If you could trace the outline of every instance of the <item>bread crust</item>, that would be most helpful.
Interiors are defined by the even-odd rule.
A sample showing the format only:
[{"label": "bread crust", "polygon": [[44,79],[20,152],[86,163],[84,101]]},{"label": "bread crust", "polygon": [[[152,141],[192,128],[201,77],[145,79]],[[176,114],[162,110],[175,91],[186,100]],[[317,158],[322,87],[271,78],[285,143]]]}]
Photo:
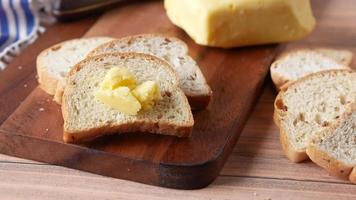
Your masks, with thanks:
[{"label": "bread crust", "polygon": [[[64,128],[63,139],[65,142],[72,143],[78,143],[88,141],[104,135],[116,133],[135,132],[147,132],[182,137],[186,137],[190,136],[193,128],[194,122],[193,116],[190,111],[189,119],[186,123],[177,125],[165,120],[159,120],[155,121],[147,119],[148,120],[136,120],[125,124],[121,124],[117,125],[113,124],[95,128],[78,131],[69,131]],[[131,53],[110,53],[98,55],[99,56],[88,57],[74,66],[68,74],[68,78],[73,75],[82,69],[85,63],[89,60],[96,59],[100,59],[107,56],[132,57],[139,56],[149,60],[152,60],[163,67],[170,71],[176,83],[177,91],[182,98],[185,99],[184,104],[185,109],[190,109],[188,101],[183,92],[179,89],[178,84],[179,79],[175,72],[168,63],[154,56],[146,54],[130,52]],[[68,86],[64,90],[64,94],[62,98],[62,105],[61,107],[64,120],[65,124],[68,117],[68,110],[66,101],[66,93],[71,92],[72,88]],[[66,127],[66,124],[63,125]]]},{"label": "bread crust", "polygon": [[351,183],[356,184],[356,168],[354,167],[349,176],[349,179]]},{"label": "bread crust", "polygon": [[331,175],[336,176],[343,179],[347,179],[349,176],[353,167],[345,164],[339,161],[332,157],[327,153],[319,149],[314,146],[311,146],[307,147],[306,152],[310,159],[316,164],[320,166],[330,173]]},{"label": "bread crust", "polygon": [[296,162],[300,162],[307,159],[308,157],[307,152],[306,154],[305,150],[301,151],[294,149],[286,133],[286,131],[281,125],[281,120],[283,120],[283,116],[287,110],[288,108],[284,106],[283,100],[283,96],[284,94],[287,90],[292,88],[300,82],[302,82],[306,80],[315,76],[322,75],[328,73],[335,73],[342,72],[355,73],[353,70],[349,69],[331,69],[333,70],[328,70],[310,74],[296,81],[288,83],[288,85],[282,87],[281,91],[278,94],[275,100],[274,105],[274,112],[273,116],[274,122],[276,125],[280,130],[280,141],[284,151],[287,156],[291,161]]},{"label": "bread crust", "polygon": [[295,150],[292,145],[288,137],[283,128],[280,128],[280,140],[283,150],[286,155],[291,161],[296,163],[301,162],[307,159],[308,157],[304,150],[300,151]]},{"label": "bread crust", "polygon": [[[188,52],[188,48],[186,44],[184,42],[177,38],[161,34],[140,34],[136,35],[133,35],[122,38],[117,39],[100,45],[96,48],[90,52],[89,51],[88,57],[94,56],[100,54],[103,48],[109,46],[118,42],[121,42],[130,43],[131,40],[134,40],[138,38],[161,37],[180,43],[180,45],[184,46],[184,49]],[[186,92],[185,93],[188,99],[190,105],[194,110],[198,110],[206,108],[209,104],[213,93],[210,87],[207,83],[204,76],[205,83],[204,81],[204,86],[209,90],[207,94],[201,95],[197,95],[192,93]],[[186,54],[189,56],[188,53]]]},{"label": "bread crust", "polygon": [[[58,79],[49,73],[46,66],[43,62],[44,55],[50,51],[53,51],[53,49],[59,49],[65,43],[72,42],[81,39],[70,39],[72,40],[67,40],[56,44],[49,47],[43,50],[37,57],[36,62],[36,66],[38,77],[38,81],[41,89],[42,89],[47,93],[51,95],[54,95],[54,101],[60,104],[61,104],[61,96],[63,93],[63,86],[60,84]],[[110,38],[108,37],[93,37],[93,39],[98,38]],[[59,89],[59,91],[56,90]]]},{"label": "bread crust", "polygon": [[58,82],[55,92],[53,99],[56,103],[61,104],[62,102],[62,98],[64,91],[64,86],[59,82]]},{"label": "bread crust", "polygon": [[42,59],[46,53],[52,49],[54,47],[60,46],[61,44],[62,43],[55,45],[44,50],[37,56],[36,62],[36,66],[38,78],[38,81],[41,89],[42,89],[47,93],[54,96],[58,82],[58,80],[50,74],[49,74],[47,69],[43,63]]},{"label": "bread crust", "polygon": [[[271,65],[270,70],[271,78],[274,84],[277,91],[279,91],[283,88],[281,87],[288,87],[287,85],[295,81],[288,80],[281,75],[275,72],[274,70],[278,62],[288,56],[289,54],[304,51],[311,51],[315,50],[314,52],[328,59],[332,59],[328,57],[318,52],[317,53],[317,48],[313,49],[303,48],[295,48],[297,49],[289,50],[279,55]],[[344,69],[351,69],[348,65],[344,65]],[[352,59],[352,56],[351,59],[349,62],[351,63]],[[345,63],[341,63],[337,62],[342,65]],[[330,69],[333,70],[340,70],[338,69]],[[324,71],[330,71],[328,70],[321,70]],[[305,76],[309,76],[311,74],[309,74]],[[333,60],[336,62],[338,61]],[[325,48],[323,49],[328,49],[326,48]]]}]

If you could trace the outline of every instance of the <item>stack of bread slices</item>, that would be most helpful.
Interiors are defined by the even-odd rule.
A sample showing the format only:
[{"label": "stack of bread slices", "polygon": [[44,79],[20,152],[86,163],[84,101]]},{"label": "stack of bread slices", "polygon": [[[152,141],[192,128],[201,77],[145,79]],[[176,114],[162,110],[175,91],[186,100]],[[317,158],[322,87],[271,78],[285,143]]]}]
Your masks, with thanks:
[{"label": "stack of bread slices", "polygon": [[324,168],[330,173],[339,177],[348,178],[351,182],[356,183],[356,74],[350,67],[352,59],[352,52],[345,50],[318,48],[316,49],[302,49],[290,51],[281,55],[275,61],[271,66],[271,77],[279,93],[275,101],[274,121],[280,130],[280,140],[284,151],[288,158],[294,162],[300,162],[309,158],[318,165]]},{"label": "stack of bread slices", "polygon": [[[88,141],[105,134],[141,131],[182,137],[190,135],[194,122],[191,109],[204,109],[208,104],[212,95],[212,92],[196,62],[189,56],[187,46],[179,39],[162,35],[144,34],[118,39],[107,37],[97,37],[74,39],[57,44],[41,52],[37,59],[37,69],[40,87],[49,94],[54,96],[54,100],[61,105],[64,122],[64,141],[74,143]],[[94,94],[108,71],[114,67],[126,67],[134,76],[138,83],[150,80],[156,81],[159,87],[162,98],[148,111],[140,112],[136,115],[127,115],[104,104],[95,98]]]}]

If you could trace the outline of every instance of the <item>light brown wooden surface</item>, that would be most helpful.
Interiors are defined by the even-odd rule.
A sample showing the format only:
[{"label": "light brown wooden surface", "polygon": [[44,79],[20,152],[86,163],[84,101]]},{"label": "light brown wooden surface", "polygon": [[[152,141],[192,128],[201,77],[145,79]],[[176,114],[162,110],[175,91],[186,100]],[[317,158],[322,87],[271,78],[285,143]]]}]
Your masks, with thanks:
[{"label": "light brown wooden surface", "polygon": [[[291,163],[284,155],[278,140],[278,131],[272,121],[273,103],[275,92],[269,78],[264,85],[264,89],[255,108],[248,121],[238,142],[219,176],[211,185],[204,189],[187,191],[160,188],[116,179],[109,178],[69,169],[6,156],[0,154],[0,199],[144,199],[274,199],[356,199],[356,186],[330,176],[324,171],[309,161],[299,164]],[[352,0],[314,0],[313,4],[314,12],[318,19],[318,26],[311,36],[302,41],[287,45],[287,47],[315,45],[328,46],[336,46],[353,49],[356,45],[356,3]],[[355,68],[355,58],[353,64]]]}]

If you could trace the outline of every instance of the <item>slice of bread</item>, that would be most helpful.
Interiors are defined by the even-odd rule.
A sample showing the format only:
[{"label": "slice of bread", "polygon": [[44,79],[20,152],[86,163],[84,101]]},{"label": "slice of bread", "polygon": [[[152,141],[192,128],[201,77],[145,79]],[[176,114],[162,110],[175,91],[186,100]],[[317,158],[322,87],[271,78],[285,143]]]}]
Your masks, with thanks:
[{"label": "slice of bread", "polygon": [[336,122],[341,115],[345,110],[346,106],[356,99],[356,72],[345,69],[343,70],[330,70],[312,74],[293,82],[281,90],[275,100],[274,120],[276,124],[280,129],[280,138],[283,149],[289,159],[295,162],[299,162],[305,160],[307,156],[305,149],[314,135],[330,125]]},{"label": "slice of bread", "polygon": [[124,52],[136,52],[154,55],[166,61],[171,65],[178,75],[181,89],[182,89],[188,98],[190,104],[193,109],[198,109],[205,108],[208,104],[212,95],[212,92],[196,62],[188,55],[188,50],[186,44],[177,38],[160,35],[146,34],[144,35],[137,35],[115,40],[105,44],[101,45],[91,52],[88,56],[98,55],[103,53]]},{"label": "slice of bread", "polygon": [[352,182],[356,184],[355,180],[356,180],[355,172],[351,173],[356,165],[356,105],[354,102],[347,110],[336,124],[325,129],[316,136],[311,142],[307,148],[306,151],[311,160],[320,166],[326,169],[330,174],[335,175],[342,178],[349,178]]},{"label": "slice of bread", "polygon": [[342,64],[313,50],[309,49],[298,49],[300,50],[291,51],[283,54],[272,63],[270,70],[272,79],[277,89],[280,90],[282,86],[289,82],[295,81],[300,78],[309,74],[321,71],[332,69],[344,69],[349,67]]},{"label": "slice of bread", "polygon": [[54,100],[59,103],[61,102],[61,96],[66,76],[72,67],[80,61],[84,59],[89,52],[99,45],[114,39],[109,37],[92,37],[90,38],[86,38],[76,39],[65,41],[50,47],[44,50],[38,55],[37,60],[37,68],[38,80],[40,84],[40,87],[48,93],[55,96]]},{"label": "slice of bread", "polygon": [[[172,135],[180,137],[189,136],[193,126],[194,122],[190,107],[186,97],[178,85],[178,79],[175,73],[168,63],[153,56],[139,53],[112,53],[87,58],[76,65],[69,73],[63,96],[62,106],[62,110],[64,121],[64,141],[73,143],[87,141],[105,134],[129,132],[133,132],[138,131]],[[111,108],[100,101],[94,96],[104,78],[107,71],[114,66],[123,67],[128,69],[135,77],[137,84],[150,80],[156,81],[159,86],[163,99],[156,102],[152,109],[145,111],[141,111],[136,115],[128,115]]]},{"label": "slice of bread", "polygon": [[314,50],[319,53],[334,60],[341,64],[346,66],[350,66],[351,63],[353,58],[353,54],[351,51],[347,50],[336,49],[328,48],[315,48]]}]

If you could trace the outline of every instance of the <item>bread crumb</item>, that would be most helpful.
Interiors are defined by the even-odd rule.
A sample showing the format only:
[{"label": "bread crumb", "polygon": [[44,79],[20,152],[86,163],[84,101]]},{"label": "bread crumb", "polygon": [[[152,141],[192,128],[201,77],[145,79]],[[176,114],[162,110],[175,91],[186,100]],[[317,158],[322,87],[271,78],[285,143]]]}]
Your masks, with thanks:
[{"label": "bread crumb", "polygon": [[22,66],[18,66],[18,69],[21,70],[22,70]]},{"label": "bread crumb", "polygon": [[50,130],[47,128],[44,130],[47,132]]},{"label": "bread crumb", "polygon": [[24,84],[23,87],[26,88],[27,88],[27,84]]},{"label": "bread crumb", "polygon": [[257,196],[257,192],[254,192],[253,195],[256,196]]},{"label": "bread crumb", "polygon": [[41,108],[38,109],[40,110],[38,111],[43,112],[45,109],[41,107]]}]

